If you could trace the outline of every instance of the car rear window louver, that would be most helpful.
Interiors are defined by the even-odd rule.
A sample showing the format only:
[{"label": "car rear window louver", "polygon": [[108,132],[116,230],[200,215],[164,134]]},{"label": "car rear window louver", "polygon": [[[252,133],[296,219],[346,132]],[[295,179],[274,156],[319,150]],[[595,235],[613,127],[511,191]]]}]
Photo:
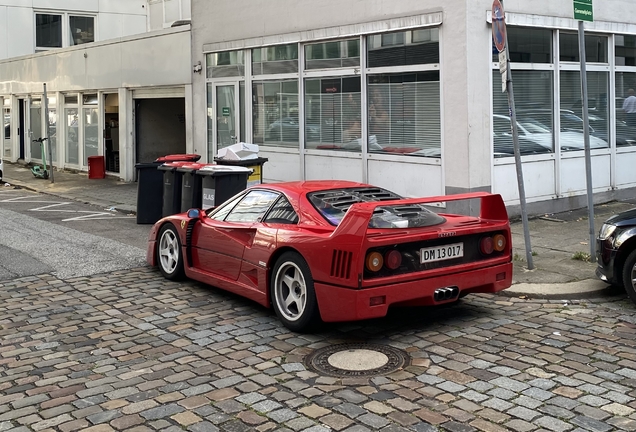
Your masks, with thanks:
[{"label": "car rear window louver", "polygon": [[331,268],[331,272],[330,273],[331,277],[347,279],[349,278],[350,274],[352,257],[353,253],[351,252],[333,249]]}]

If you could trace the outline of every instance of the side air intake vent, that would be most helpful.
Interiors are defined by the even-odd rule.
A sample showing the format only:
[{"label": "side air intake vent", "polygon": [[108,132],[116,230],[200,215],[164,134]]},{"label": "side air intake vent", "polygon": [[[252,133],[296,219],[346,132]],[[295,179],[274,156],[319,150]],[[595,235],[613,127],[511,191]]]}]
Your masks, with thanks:
[{"label": "side air intake vent", "polygon": [[350,252],[339,250],[334,250],[332,257],[331,270],[330,274],[332,277],[348,279],[350,275],[352,256],[352,252]]}]

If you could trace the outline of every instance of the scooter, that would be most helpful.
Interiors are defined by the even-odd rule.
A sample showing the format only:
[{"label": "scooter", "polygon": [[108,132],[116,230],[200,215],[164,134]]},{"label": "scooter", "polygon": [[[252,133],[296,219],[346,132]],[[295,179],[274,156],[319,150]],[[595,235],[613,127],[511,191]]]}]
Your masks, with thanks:
[{"label": "scooter", "polygon": [[47,168],[45,145],[44,141],[49,138],[38,138],[32,142],[39,142],[42,156],[42,165],[35,165],[31,168],[32,174],[37,178],[49,179],[49,174]]}]

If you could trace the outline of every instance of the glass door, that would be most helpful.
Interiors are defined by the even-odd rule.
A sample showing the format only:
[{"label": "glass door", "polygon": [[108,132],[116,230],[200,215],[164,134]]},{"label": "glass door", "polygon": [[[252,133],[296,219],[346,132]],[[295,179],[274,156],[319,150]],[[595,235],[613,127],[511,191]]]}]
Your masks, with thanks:
[{"label": "glass door", "polygon": [[31,99],[30,102],[29,114],[30,130],[30,147],[31,153],[30,155],[32,160],[42,160],[42,150],[40,142],[34,142],[38,139],[43,138],[42,123],[42,103],[40,99]]},{"label": "glass door", "polygon": [[239,142],[245,139],[245,109],[244,82],[237,82],[228,84],[219,84],[215,85],[215,101],[216,123],[216,139],[217,149],[223,148]]}]

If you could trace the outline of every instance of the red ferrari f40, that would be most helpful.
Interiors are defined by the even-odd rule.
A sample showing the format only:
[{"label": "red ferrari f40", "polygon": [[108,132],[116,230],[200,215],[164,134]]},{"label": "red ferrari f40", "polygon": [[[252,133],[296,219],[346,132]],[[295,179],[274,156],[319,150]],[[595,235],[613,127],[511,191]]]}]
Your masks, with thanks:
[{"label": "red ferrari f40", "polygon": [[[507,211],[499,194],[478,193],[406,199],[382,188],[348,181],[304,181],[258,185],[248,189],[219,206],[208,210],[195,209],[161,219],[151,229],[147,251],[147,261],[169,279],[177,279],[183,276],[242,295],[274,310],[284,325],[294,331],[305,331],[318,322],[352,321],[385,316],[391,305],[415,306],[451,303],[470,293],[493,293],[509,288],[512,280],[512,258],[511,235]],[[479,217],[440,212],[433,203],[479,200]]]}]

